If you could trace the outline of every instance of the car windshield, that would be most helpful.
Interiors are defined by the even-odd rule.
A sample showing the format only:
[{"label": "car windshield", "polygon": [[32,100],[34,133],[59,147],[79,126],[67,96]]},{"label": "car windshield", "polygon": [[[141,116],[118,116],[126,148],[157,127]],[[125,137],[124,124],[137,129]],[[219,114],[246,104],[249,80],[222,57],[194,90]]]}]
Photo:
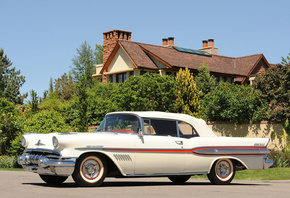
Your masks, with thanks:
[{"label": "car windshield", "polygon": [[139,118],[133,115],[119,114],[116,115],[107,115],[99,126],[96,130],[96,132],[101,132],[108,131],[126,133],[138,133],[141,127],[140,126]]}]

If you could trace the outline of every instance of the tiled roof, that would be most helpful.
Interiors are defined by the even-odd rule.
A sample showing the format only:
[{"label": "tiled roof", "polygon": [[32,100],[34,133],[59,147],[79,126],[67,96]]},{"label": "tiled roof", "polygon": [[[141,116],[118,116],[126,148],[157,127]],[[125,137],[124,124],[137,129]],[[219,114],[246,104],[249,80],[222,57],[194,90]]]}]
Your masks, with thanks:
[{"label": "tiled roof", "polygon": [[145,68],[150,69],[158,69],[158,68],[151,59],[148,55],[149,54],[173,68],[183,68],[187,67],[190,69],[196,70],[199,69],[201,63],[203,62],[207,65],[209,70],[214,73],[219,73],[240,76],[248,76],[253,68],[263,56],[263,54],[257,54],[248,56],[233,58],[235,57],[229,57],[218,55],[207,56],[192,54],[184,53],[180,52],[173,48],[135,42],[129,41],[119,40],[119,43],[137,67]]}]

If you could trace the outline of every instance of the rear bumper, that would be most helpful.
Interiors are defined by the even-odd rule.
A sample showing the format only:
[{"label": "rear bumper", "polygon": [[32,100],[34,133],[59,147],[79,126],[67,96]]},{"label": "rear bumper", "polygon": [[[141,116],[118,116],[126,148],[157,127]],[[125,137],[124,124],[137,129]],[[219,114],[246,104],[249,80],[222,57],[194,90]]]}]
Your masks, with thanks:
[{"label": "rear bumper", "polygon": [[25,153],[24,154],[18,157],[18,162],[26,171],[33,172],[38,174],[53,175],[65,176],[69,176],[73,173],[75,165],[76,159],[77,158],[62,158],[54,156],[33,155],[32,155]]},{"label": "rear bumper", "polygon": [[271,166],[273,165],[274,161],[273,160],[268,158],[269,157],[265,157],[264,160],[263,169],[267,169]]}]

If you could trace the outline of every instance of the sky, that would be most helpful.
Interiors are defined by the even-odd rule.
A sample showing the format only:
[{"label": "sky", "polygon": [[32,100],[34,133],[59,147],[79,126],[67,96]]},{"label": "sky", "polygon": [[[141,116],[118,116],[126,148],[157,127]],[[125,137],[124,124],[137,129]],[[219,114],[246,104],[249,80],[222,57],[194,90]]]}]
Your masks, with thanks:
[{"label": "sky", "polygon": [[289,12],[290,4],[289,0],[174,0],[80,0],[0,0],[0,47],[12,62],[14,67],[24,75],[26,81],[20,90],[22,94],[34,90],[42,97],[44,91],[49,89],[50,77],[54,80],[71,71],[72,60],[77,54],[77,50],[85,40],[94,50],[95,44],[103,44],[103,32],[116,29],[132,32],[132,41],[158,45],[162,45],[162,38],[174,37],[174,44],[180,47],[195,49],[202,48],[202,40],[214,39],[214,44],[218,49],[219,55],[237,57],[263,53],[269,63],[281,63],[281,57],[286,57],[290,52],[290,16]]}]

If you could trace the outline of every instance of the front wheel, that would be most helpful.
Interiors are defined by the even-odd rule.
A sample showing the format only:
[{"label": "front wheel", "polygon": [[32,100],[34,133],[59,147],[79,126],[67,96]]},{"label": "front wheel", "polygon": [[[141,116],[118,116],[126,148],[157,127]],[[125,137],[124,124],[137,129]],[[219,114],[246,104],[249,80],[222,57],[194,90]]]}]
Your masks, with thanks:
[{"label": "front wheel", "polygon": [[226,184],[230,184],[233,179],[235,175],[235,168],[233,165],[232,161],[229,159],[220,159],[214,163],[209,174],[208,175],[207,174],[208,178],[212,184],[219,184],[217,185]]},{"label": "front wheel", "polygon": [[103,156],[99,155],[85,154],[78,159],[76,164],[75,169],[72,175],[73,178],[76,183],[81,186],[100,186],[104,180],[107,174],[107,165],[106,161]]},{"label": "front wheel", "polygon": [[66,176],[62,176],[46,175],[40,175],[42,174],[39,175],[42,180],[48,184],[53,185],[58,185],[63,183],[68,177]]}]

